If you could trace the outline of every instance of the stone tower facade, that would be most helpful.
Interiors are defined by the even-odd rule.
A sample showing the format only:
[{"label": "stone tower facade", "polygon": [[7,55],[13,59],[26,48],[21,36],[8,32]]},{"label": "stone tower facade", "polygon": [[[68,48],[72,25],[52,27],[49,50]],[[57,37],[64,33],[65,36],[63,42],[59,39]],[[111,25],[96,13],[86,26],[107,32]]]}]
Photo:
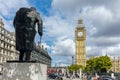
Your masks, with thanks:
[{"label": "stone tower facade", "polygon": [[81,65],[84,67],[86,66],[86,30],[84,25],[83,24],[82,19],[79,19],[78,22],[77,26],[75,30],[75,36],[76,50],[76,64]]}]

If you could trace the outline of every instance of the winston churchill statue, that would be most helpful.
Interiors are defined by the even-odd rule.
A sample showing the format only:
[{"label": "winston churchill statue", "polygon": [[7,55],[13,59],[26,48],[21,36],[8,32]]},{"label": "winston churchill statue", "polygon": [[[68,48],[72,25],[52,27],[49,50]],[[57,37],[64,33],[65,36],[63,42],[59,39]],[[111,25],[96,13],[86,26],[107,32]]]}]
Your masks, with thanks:
[{"label": "winston churchill statue", "polygon": [[17,11],[15,16],[14,19],[13,24],[15,29],[16,41],[16,50],[18,50],[20,52],[19,57],[19,61],[29,61],[30,59],[32,49],[33,51],[34,40],[36,33],[36,23],[38,27],[38,33],[41,37],[42,35],[42,21],[40,17],[40,15],[36,10],[34,7],[29,8],[23,7],[21,8]]}]

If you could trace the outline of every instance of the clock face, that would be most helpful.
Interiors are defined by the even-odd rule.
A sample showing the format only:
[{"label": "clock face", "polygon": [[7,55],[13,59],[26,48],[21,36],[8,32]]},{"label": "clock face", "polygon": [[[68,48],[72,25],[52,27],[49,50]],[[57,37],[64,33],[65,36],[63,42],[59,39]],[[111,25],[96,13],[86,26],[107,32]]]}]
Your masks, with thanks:
[{"label": "clock face", "polygon": [[78,37],[82,37],[83,36],[83,32],[78,32]]}]

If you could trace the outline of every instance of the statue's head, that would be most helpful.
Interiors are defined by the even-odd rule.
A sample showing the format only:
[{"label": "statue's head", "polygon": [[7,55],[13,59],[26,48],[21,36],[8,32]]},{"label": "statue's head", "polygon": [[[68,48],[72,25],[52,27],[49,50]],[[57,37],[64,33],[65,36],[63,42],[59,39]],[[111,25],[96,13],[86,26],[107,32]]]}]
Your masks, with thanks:
[{"label": "statue's head", "polygon": [[30,7],[30,10],[35,11],[36,11],[36,8],[34,7]]}]

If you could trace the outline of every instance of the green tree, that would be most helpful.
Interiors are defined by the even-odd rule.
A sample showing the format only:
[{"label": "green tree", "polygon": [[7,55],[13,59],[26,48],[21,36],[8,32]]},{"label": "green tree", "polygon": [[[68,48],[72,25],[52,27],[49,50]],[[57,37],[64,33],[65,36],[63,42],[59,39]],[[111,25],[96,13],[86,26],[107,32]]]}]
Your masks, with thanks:
[{"label": "green tree", "polygon": [[94,58],[92,58],[88,60],[87,59],[87,64],[85,70],[90,73],[92,70],[92,72],[95,71],[97,72],[104,71],[106,72],[107,71],[112,67],[112,63],[109,57],[106,55],[107,56],[102,56]]},{"label": "green tree", "polygon": [[107,72],[112,66],[112,63],[110,59],[110,56],[109,58],[106,54],[106,56],[102,56],[97,59],[96,60],[97,64],[96,65],[96,69],[97,71],[101,71],[104,70],[105,72],[105,68]]},{"label": "green tree", "polygon": [[86,72],[91,73],[91,71],[93,71],[95,67],[96,63],[95,59],[96,61],[96,58],[92,58],[88,60],[87,61],[87,65],[86,63],[85,71],[88,71]]},{"label": "green tree", "polygon": [[84,69],[83,68],[81,65],[73,64],[69,66],[68,65],[68,70],[71,72],[79,70],[80,68]]}]

